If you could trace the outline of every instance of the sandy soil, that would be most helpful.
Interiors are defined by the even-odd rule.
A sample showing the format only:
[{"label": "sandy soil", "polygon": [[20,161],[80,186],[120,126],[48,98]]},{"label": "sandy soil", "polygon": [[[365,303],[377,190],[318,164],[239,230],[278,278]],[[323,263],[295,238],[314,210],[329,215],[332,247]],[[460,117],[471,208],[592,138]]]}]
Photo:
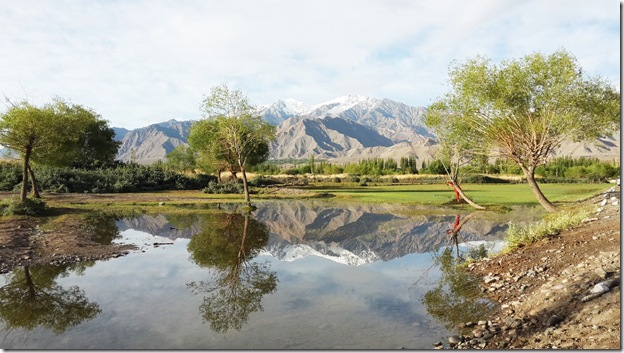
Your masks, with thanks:
[{"label": "sandy soil", "polygon": [[[620,192],[619,187],[584,202],[596,207],[596,213],[581,226],[512,252],[487,259],[469,266],[470,273],[482,278],[483,291],[491,299],[501,304],[498,312],[475,323],[462,323],[462,334],[452,338],[462,343],[451,345],[455,348],[475,348],[498,349],[528,348],[545,349],[555,348],[620,349],[620,208],[619,202]],[[58,217],[51,225],[48,218],[24,218],[5,219],[0,221],[0,273],[8,272],[17,266],[33,264],[58,263],[91,260],[122,256],[134,248],[129,245],[103,245],[96,243],[77,217]],[[59,201],[78,204],[90,201],[111,202],[132,200],[142,202],[193,201],[192,194],[163,197],[158,194],[121,194],[87,195],[43,195],[50,202]],[[596,285],[606,281],[608,291],[601,295],[589,295]],[[449,342],[444,342],[444,348],[450,348]]]}]

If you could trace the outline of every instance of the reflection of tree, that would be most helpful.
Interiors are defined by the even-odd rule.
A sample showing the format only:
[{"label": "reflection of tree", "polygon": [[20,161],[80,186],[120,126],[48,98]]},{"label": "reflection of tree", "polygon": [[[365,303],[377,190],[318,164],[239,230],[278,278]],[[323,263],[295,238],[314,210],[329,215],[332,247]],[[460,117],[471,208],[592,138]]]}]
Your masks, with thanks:
[{"label": "reflection of tree", "polygon": [[120,237],[119,229],[116,224],[116,217],[105,213],[96,212],[94,213],[89,213],[85,218],[85,222],[82,223],[82,230],[91,236],[92,239],[96,242],[103,245],[110,245],[116,239]]},{"label": "reflection of tree", "polygon": [[459,213],[457,215],[452,229],[447,230],[446,233],[450,236],[449,239],[451,247],[454,244],[456,248],[457,258],[461,258],[459,251],[459,239],[460,234],[459,233],[466,222],[476,214],[476,212],[473,212],[460,221],[461,217]]},{"label": "reflection of tree", "polygon": [[474,321],[486,316],[493,311],[495,305],[482,297],[480,283],[478,278],[471,276],[458,266],[460,260],[453,257],[451,248],[446,248],[442,253],[435,258],[435,262],[440,268],[442,272],[442,276],[436,288],[427,292],[422,300],[429,314],[444,323],[447,329],[455,329],[459,323]]},{"label": "reflection of tree", "polygon": [[50,329],[57,334],[64,332],[67,328],[77,325],[85,320],[93,318],[102,311],[97,304],[88,300],[82,290],[78,286],[73,286],[66,289],[56,284],[55,279],[59,276],[67,276],[69,265],[62,266],[36,266],[30,267],[26,266],[22,269],[16,269],[11,273],[7,275],[7,284],[0,289],[0,320],[5,323],[7,330],[18,328],[31,330],[39,326]]},{"label": "reflection of tree", "polygon": [[175,228],[181,230],[186,229],[190,229],[198,220],[198,215],[194,214],[168,214],[166,217],[167,221]]},{"label": "reflection of tree", "polygon": [[263,296],[276,290],[277,280],[275,273],[270,271],[268,264],[253,263],[249,260],[254,258],[268,241],[268,228],[263,224],[249,217],[249,213],[242,215],[237,213],[225,214],[221,213],[212,216],[206,224],[203,231],[191,238],[188,249],[194,262],[200,266],[213,268],[215,272],[211,281],[190,282],[188,286],[194,294],[207,293],[200,307],[200,311],[205,321],[210,321],[212,331],[224,333],[231,329],[239,330],[248,319],[250,313],[263,310],[261,300]]}]

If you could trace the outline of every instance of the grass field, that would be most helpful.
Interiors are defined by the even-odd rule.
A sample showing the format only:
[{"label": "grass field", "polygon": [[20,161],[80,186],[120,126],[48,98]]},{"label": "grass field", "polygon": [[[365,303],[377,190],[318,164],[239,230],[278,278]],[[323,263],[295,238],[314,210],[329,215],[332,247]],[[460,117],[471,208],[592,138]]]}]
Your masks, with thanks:
[{"label": "grass field", "polygon": [[[443,185],[402,185],[368,186],[364,187],[352,186],[335,186],[307,187],[309,191],[330,193],[341,199],[365,202],[378,202],[409,203],[431,205],[446,205],[454,203],[455,198],[453,188]],[[538,205],[538,201],[527,184],[466,184],[461,186],[467,196],[477,203],[486,206]],[[611,184],[543,184],[539,185],[548,199],[557,204],[563,204],[585,199],[609,188]]]},{"label": "grass field", "polygon": [[[300,200],[322,198],[329,202],[368,203],[393,203],[432,206],[441,206],[469,210],[473,208],[465,203],[457,205],[452,187],[438,184],[404,184],[360,186],[356,184],[332,184],[328,183],[297,188],[265,189],[251,195],[251,202],[271,200]],[[243,195],[235,195],[207,194],[200,191],[185,190],[138,193],[108,194],[60,194],[43,196],[48,205],[62,213],[64,209],[75,209],[123,212],[174,213],[210,212],[211,206],[221,203],[243,203]],[[515,206],[540,206],[527,184],[466,184],[461,187],[473,201],[492,210],[502,210]],[[608,189],[613,184],[544,184],[540,186],[548,199],[563,208],[577,201],[585,199]],[[11,197],[12,193],[5,193],[1,198]]]}]

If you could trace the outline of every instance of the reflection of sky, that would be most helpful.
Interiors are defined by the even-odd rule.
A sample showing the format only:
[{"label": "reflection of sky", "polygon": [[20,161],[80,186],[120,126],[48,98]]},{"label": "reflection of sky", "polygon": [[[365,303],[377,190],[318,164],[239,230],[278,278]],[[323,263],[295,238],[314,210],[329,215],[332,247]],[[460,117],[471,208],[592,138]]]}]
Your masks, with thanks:
[{"label": "reflection of sky", "polygon": [[431,264],[431,254],[410,255],[388,262],[380,262],[357,267],[344,265],[324,258],[312,256],[290,262],[280,261],[265,255],[258,256],[255,261],[268,261],[271,270],[276,272],[278,277],[277,291],[264,297],[262,303],[265,311],[251,313],[247,322],[240,331],[231,330],[224,334],[213,334],[208,323],[203,324],[198,309],[204,295],[193,295],[186,285],[194,281],[210,280],[211,271],[194,265],[186,248],[189,240],[179,239],[172,244],[153,247],[151,243],[165,241],[145,233],[129,230],[121,233],[123,237],[143,244],[144,253],[137,251],[124,257],[98,262],[81,276],[72,275],[57,279],[58,284],[67,287],[74,285],[85,291],[86,297],[100,305],[102,313],[94,319],[72,328],[58,336],[38,329],[31,333],[12,332],[3,343],[4,348],[15,348],[26,340],[28,348],[69,349],[244,349],[248,348],[265,349],[363,348],[392,349],[399,347],[416,348],[430,348],[432,343],[443,338],[447,334],[433,319],[429,318],[420,303],[420,298],[438,275],[435,271],[430,271],[427,288],[410,287]]}]

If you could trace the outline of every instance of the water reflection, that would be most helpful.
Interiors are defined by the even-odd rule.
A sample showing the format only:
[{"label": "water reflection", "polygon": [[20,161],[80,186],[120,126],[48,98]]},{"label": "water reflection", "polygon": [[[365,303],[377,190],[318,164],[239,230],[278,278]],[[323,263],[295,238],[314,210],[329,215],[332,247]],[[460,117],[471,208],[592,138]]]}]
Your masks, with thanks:
[{"label": "water reflection", "polygon": [[446,233],[449,237],[450,246],[452,247],[454,245],[456,249],[457,258],[462,259],[459,248],[459,242],[460,232],[462,228],[466,223],[469,219],[475,217],[477,214],[477,212],[473,212],[462,219],[461,214],[457,214],[452,228],[447,230]]},{"label": "water reflection", "polygon": [[32,330],[38,327],[50,329],[57,334],[62,333],[69,328],[96,317],[101,311],[97,303],[89,301],[84,292],[78,286],[72,286],[65,288],[56,283],[56,278],[68,276],[71,270],[81,274],[89,263],[54,266],[27,266],[15,269],[4,277],[6,285],[0,288],[0,319],[5,325],[7,331],[18,329]]},{"label": "water reflection", "polygon": [[233,212],[207,216],[203,220],[204,224],[203,231],[193,236],[187,246],[193,262],[202,267],[212,269],[210,280],[188,282],[187,287],[196,295],[205,294],[199,310],[205,322],[209,322],[212,330],[219,333],[224,333],[231,329],[240,330],[247,321],[251,313],[264,310],[261,304],[263,296],[276,290],[278,280],[275,272],[271,271],[268,263],[260,263],[251,261],[267,243],[270,234],[266,226],[250,217],[249,213],[242,214]]},{"label": "water reflection", "polygon": [[[529,222],[539,216],[525,210],[503,214],[481,211],[470,214],[460,214],[458,223],[457,213],[440,214],[440,208],[418,209],[414,206],[398,205],[342,205],[338,203],[293,201],[285,202],[257,202],[258,209],[252,213],[253,217],[267,226],[269,235],[265,250],[277,259],[289,261],[312,255],[324,257],[334,261],[351,265],[361,265],[378,261],[389,261],[409,254],[433,252],[449,243],[448,234],[464,242],[483,241],[501,241],[510,219],[517,223]],[[118,224],[121,230],[135,229],[174,240],[178,238],[190,239],[193,235],[202,232],[203,216],[195,215],[146,215],[138,218],[121,220]],[[233,207],[224,204],[222,209],[232,211]]]},{"label": "water reflection", "polygon": [[435,255],[434,263],[440,268],[442,275],[435,288],[426,292],[422,300],[429,314],[443,323],[447,329],[452,330],[456,329],[460,323],[465,323],[471,321],[476,321],[491,314],[495,308],[495,304],[483,298],[481,289],[479,279],[466,273],[463,269],[458,267],[461,259],[453,257],[452,248],[445,248],[442,252]]},{"label": "water reflection", "polygon": [[120,238],[120,233],[116,223],[116,218],[114,215],[97,212],[87,214],[84,222],[81,225],[83,231],[91,235],[91,238],[96,242],[103,245],[109,245],[113,243],[113,241]]}]

